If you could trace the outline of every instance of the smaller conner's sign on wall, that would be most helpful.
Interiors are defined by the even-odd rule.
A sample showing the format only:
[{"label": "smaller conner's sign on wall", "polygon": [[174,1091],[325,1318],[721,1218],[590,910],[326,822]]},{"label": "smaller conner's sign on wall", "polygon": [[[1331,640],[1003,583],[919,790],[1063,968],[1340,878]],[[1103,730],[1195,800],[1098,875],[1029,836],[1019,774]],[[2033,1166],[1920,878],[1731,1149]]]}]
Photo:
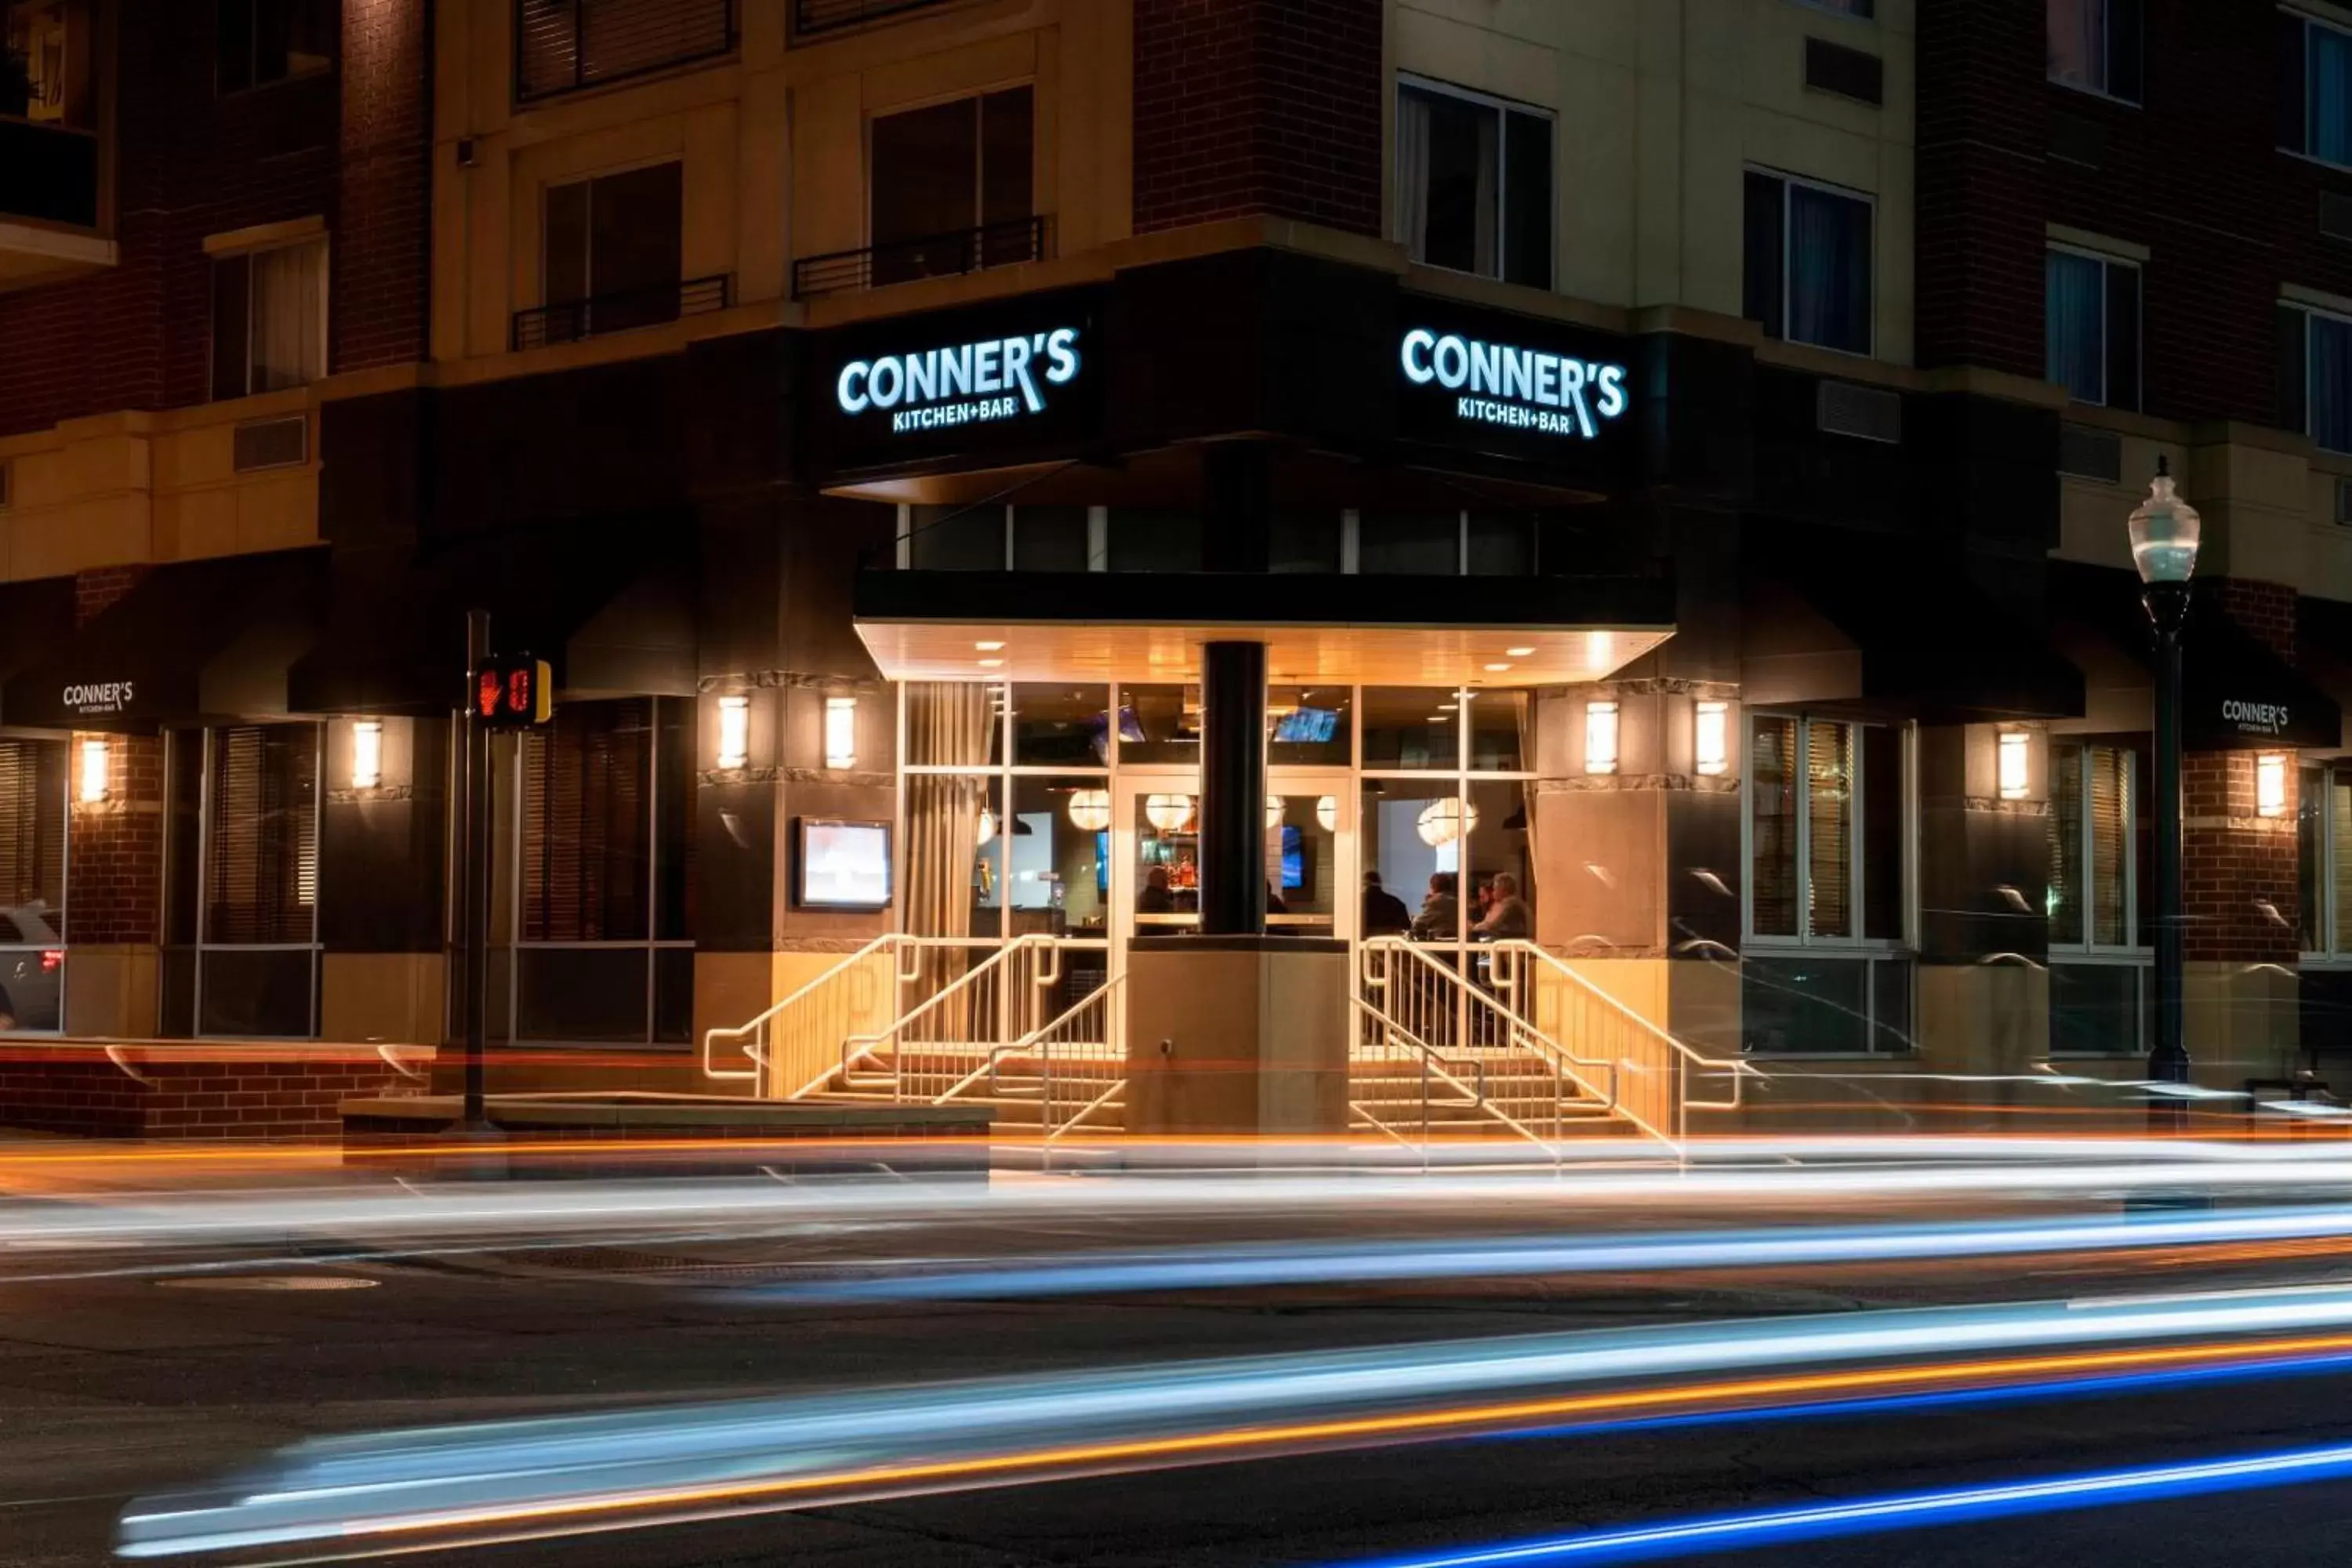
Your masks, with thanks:
[{"label": "smaller conner's sign on wall", "polygon": [[61,689],[60,700],[64,710],[76,717],[99,717],[123,714],[136,699],[135,681],[124,680],[67,684]]}]

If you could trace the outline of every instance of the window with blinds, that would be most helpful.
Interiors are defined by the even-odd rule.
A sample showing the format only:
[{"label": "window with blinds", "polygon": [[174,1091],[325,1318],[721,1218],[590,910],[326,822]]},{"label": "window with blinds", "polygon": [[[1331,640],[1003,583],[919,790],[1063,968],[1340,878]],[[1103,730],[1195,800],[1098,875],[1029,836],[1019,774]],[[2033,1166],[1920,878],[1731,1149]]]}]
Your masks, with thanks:
[{"label": "window with blinds", "polygon": [[2313,767],[2302,769],[2298,831],[2301,949],[2308,960],[2319,963],[2352,958],[2352,767]]},{"label": "window with blinds", "polygon": [[2137,759],[2135,751],[2121,747],[2059,742],[2052,746],[2050,942],[2054,946],[2123,948],[2138,945],[2134,900]]},{"label": "window with blinds", "polygon": [[0,740],[0,942],[57,941],[21,930],[11,935],[19,910],[51,931],[60,927],[65,882],[68,743],[62,741]]},{"label": "window with blinds", "polygon": [[202,941],[205,946],[310,944],[314,940],[318,891],[319,730],[312,724],[222,727],[213,732],[209,804],[204,844],[205,894]]},{"label": "window with blinds", "polygon": [[637,698],[562,704],[551,724],[523,735],[520,763],[521,810],[520,943],[516,970],[517,1037],[550,1043],[686,1042],[691,1023],[694,756],[693,704],[682,700]]}]

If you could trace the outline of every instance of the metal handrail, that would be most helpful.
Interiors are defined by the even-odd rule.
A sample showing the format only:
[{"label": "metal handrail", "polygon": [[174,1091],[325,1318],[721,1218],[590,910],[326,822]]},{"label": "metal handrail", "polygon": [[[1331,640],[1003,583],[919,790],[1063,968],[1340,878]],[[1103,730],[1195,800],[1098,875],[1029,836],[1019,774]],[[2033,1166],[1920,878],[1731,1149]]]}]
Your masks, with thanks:
[{"label": "metal handrail", "polygon": [[[759,1048],[768,1026],[788,1010],[866,960],[905,941],[898,933],[885,933],[816,976],[743,1025],[732,1026],[716,1026],[705,1032],[702,1057],[703,1076],[717,1081],[759,1080],[764,1073],[766,1063]],[[732,1041],[753,1066],[750,1071],[716,1068],[712,1064],[712,1052],[721,1040]]]},{"label": "metal handrail", "polygon": [[[1489,950],[1498,957],[1496,987],[1513,998],[1515,1013],[1519,1010],[1522,963],[1532,958],[1590,1000],[1595,1001],[1642,1038],[1669,1053],[1679,1065],[1681,1080],[1673,1106],[1679,1122],[1672,1133],[1648,1125],[1646,1121],[1627,1110],[1628,1117],[1671,1143],[1686,1131],[1678,1120],[1691,1110],[1738,1110],[1744,1106],[1744,1085],[1748,1079],[1765,1076],[1745,1060],[1710,1057],[1657,1026],[1547,949],[1523,938],[1494,942]],[[1689,1079],[1697,1077],[1730,1079],[1728,1099],[1697,1100],[1689,1093]]]},{"label": "metal handrail", "polygon": [[554,301],[516,311],[511,319],[510,349],[517,352],[669,322],[685,317],[728,310],[733,302],[732,274],[724,273],[637,289],[603,293],[574,300]]},{"label": "metal handrail", "polygon": [[[983,1061],[932,1100],[933,1104],[945,1104],[982,1078],[994,1078],[996,1059],[1034,1047],[1048,1032],[1063,1025],[1125,978],[1123,973],[1070,1005],[1060,1014],[1014,1040],[991,1046]],[[1059,956],[1064,940],[1047,936],[1041,939],[1054,942],[1055,962],[1050,969],[1033,977],[1033,983],[1042,990],[1060,982]],[[1040,936],[1034,934],[1015,940],[1022,942],[1040,941]]]},{"label": "metal handrail", "polygon": [[[1422,1131],[1424,1154],[1431,1125],[1429,1083],[1432,1077],[1471,1098],[1459,1103],[1478,1109],[1513,1132],[1549,1152],[1556,1152],[1551,1142],[1499,1106],[1486,1089],[1486,1064],[1478,1058],[1450,1058],[1360,994],[1350,997],[1353,1009],[1380,1026],[1388,1044],[1405,1044],[1418,1057],[1422,1073]],[[1349,1108],[1361,1112],[1375,1128],[1401,1143],[1404,1142],[1397,1132],[1351,1098]],[[1474,1081],[1466,1083],[1448,1068],[1467,1068]]]},{"label": "metal handrail", "polygon": [[793,298],[803,300],[929,278],[958,275],[1045,259],[1048,248],[1048,219],[1044,214],[796,258],[792,268]]},{"label": "metal handrail", "polygon": [[[1368,938],[1361,945],[1368,953],[1401,952],[1449,985],[1459,988],[1475,1006],[1486,1007],[1504,1020],[1515,1041],[1533,1045],[1536,1054],[1549,1057],[1554,1066],[1612,1111],[1619,1110],[1619,1062],[1606,1058],[1581,1057],[1544,1031],[1518,1009],[1505,1005],[1500,999],[1481,990],[1467,974],[1438,962],[1426,949],[1399,936]],[[1606,1089],[1589,1079],[1580,1068],[1606,1075]],[[1367,986],[1385,985],[1386,974],[1376,977],[1366,974]]]},{"label": "metal handrail", "polygon": [[[1058,944],[1064,940],[1048,933],[1026,933],[997,945],[977,964],[959,975],[914,1007],[898,1015],[887,1028],[868,1034],[849,1036],[844,1045],[843,1071],[861,1057],[881,1058],[884,1042],[891,1042],[890,1073],[895,1098],[903,1092],[903,1074],[897,1052],[908,1026],[940,1008],[943,1004],[973,991],[983,979],[995,979],[1019,955],[1042,949],[1055,952],[1051,969],[1037,979],[1040,989],[1060,976]],[[968,945],[968,939],[906,939],[913,945]],[[900,973],[902,981],[919,977]]]}]

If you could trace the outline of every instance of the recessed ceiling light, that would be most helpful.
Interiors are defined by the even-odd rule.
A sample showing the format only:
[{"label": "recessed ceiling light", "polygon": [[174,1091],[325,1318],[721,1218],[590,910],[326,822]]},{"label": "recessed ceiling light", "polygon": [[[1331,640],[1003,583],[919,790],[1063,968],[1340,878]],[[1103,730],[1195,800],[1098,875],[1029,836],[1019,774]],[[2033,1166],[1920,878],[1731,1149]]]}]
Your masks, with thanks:
[{"label": "recessed ceiling light", "polygon": [[1003,649],[1005,646],[1004,642],[1000,640],[979,641],[974,644],[975,650],[982,652],[993,652]]},{"label": "recessed ceiling light", "polygon": [[1002,658],[989,658],[978,659],[977,664],[983,668],[995,668],[1003,667],[1005,661]]},{"label": "recessed ceiling light", "polygon": [[1534,647],[1516,647],[1506,649],[1506,654],[1514,658],[1531,657],[1538,651]]},{"label": "recessed ceiling light", "polygon": [[1513,668],[1511,664],[1505,662],[1495,662],[1486,664],[1485,668],[1487,672],[1496,673],[1505,672]]},{"label": "recessed ceiling light", "polygon": [[1455,703],[1439,705],[1439,712],[1449,712],[1455,711],[1459,705]]}]

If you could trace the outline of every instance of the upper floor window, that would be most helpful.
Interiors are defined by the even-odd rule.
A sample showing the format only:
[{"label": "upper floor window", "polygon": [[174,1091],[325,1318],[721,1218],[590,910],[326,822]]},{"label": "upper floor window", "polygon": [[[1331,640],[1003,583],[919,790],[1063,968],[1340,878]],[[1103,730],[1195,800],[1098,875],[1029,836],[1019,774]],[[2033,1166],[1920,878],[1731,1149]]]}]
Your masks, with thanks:
[{"label": "upper floor window", "polygon": [[2329,451],[2352,453],[2352,317],[2296,303],[2282,302],[2278,309],[2280,424],[2286,428],[2307,434],[2317,447]]},{"label": "upper floor window", "polygon": [[[1024,86],[874,118],[869,142],[871,243],[876,249],[872,281],[880,284],[1033,258],[1034,110],[1033,89]],[[975,231],[980,236],[978,255],[970,254]]]},{"label": "upper floor window", "polygon": [[543,229],[543,297],[548,307],[544,342],[560,342],[673,320],[680,314],[682,227],[682,164],[670,162],[547,187]]},{"label": "upper floor window", "polygon": [[1744,314],[1762,324],[1767,336],[1861,354],[1873,352],[1873,205],[1868,196],[1767,171],[1750,170],[1746,176]]},{"label": "upper floor window", "polygon": [[514,0],[514,93],[520,103],[725,55],[733,50],[737,42],[735,0]]},{"label": "upper floor window", "polygon": [[2053,246],[2046,257],[2046,378],[2064,387],[2075,401],[2128,410],[2139,407],[2141,286],[2140,270],[2134,263],[2087,251]]},{"label": "upper floor window", "polygon": [[2331,163],[2352,166],[2352,32],[2297,13],[2284,11],[2277,14],[2277,68],[2278,143],[2282,148]]},{"label": "upper floor window", "polygon": [[2142,0],[2047,0],[2048,77],[2054,82],[2137,104],[2142,98],[2143,54]]},{"label": "upper floor window", "polygon": [[0,117],[26,120],[37,124],[93,130],[97,127],[91,7],[76,0],[0,0]]},{"label": "upper floor window", "polygon": [[212,396],[218,400],[305,384],[326,374],[327,294],[327,242],[322,237],[259,250],[216,256],[213,260]]},{"label": "upper floor window", "polygon": [[1872,19],[1875,14],[1875,0],[1803,0],[1808,4],[1819,8],[1864,19]]},{"label": "upper floor window", "polygon": [[1407,80],[1399,83],[1397,111],[1397,193],[1394,237],[1417,262],[1546,289],[1552,287],[1553,119],[1546,112],[1434,83]]},{"label": "upper floor window", "polygon": [[229,93],[331,69],[337,54],[341,9],[334,0],[218,0],[216,14],[216,82],[219,92]]}]

